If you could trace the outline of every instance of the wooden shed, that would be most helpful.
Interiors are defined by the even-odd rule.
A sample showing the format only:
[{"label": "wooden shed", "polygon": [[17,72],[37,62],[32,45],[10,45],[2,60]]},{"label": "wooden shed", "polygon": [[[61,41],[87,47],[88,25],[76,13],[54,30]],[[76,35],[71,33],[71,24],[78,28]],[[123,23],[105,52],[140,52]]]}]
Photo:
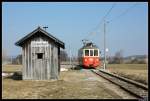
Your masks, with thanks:
[{"label": "wooden shed", "polygon": [[65,44],[57,38],[53,36],[44,30],[39,27],[21,39],[17,42],[16,41],[15,45],[23,47],[22,48],[22,52],[23,68],[22,70],[23,80],[45,80],[54,79],[58,79],[60,70],[60,48],[65,48]]}]

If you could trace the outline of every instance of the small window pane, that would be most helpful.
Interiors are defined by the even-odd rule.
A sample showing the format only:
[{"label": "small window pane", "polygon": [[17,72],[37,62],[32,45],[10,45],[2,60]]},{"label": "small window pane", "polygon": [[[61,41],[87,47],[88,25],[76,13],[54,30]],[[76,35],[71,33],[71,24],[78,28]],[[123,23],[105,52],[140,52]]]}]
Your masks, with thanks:
[{"label": "small window pane", "polygon": [[98,50],[94,50],[94,56],[98,56]]},{"label": "small window pane", "polygon": [[37,57],[38,59],[42,59],[43,57],[43,53],[37,53]]},{"label": "small window pane", "polygon": [[93,56],[93,50],[90,50],[90,56]]},{"label": "small window pane", "polygon": [[85,50],[85,56],[89,56],[89,50]]}]

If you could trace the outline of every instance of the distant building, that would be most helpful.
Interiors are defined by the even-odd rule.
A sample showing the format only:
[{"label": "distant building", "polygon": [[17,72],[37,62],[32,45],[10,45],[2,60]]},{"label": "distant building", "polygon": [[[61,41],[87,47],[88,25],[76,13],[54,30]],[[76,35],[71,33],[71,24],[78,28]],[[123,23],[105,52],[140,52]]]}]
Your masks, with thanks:
[{"label": "distant building", "polygon": [[15,45],[23,47],[22,48],[22,56],[23,68],[22,72],[23,76],[23,80],[45,80],[54,79],[58,79],[60,70],[60,48],[65,48],[65,44],[61,41],[44,30],[39,27],[21,39],[17,42],[16,41]]}]

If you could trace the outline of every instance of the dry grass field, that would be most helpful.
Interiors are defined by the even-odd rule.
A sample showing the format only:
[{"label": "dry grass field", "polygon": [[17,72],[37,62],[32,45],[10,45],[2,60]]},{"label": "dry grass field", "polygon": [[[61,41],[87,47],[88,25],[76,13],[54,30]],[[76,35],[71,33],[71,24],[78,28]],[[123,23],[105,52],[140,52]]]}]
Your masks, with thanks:
[{"label": "dry grass field", "polygon": [[148,84],[148,64],[108,64],[107,67],[107,69],[111,71],[112,72],[125,77],[132,79],[145,84]]},{"label": "dry grass field", "polygon": [[[148,64],[108,64],[107,67],[107,69],[111,71],[112,72],[125,77],[132,79],[145,84],[148,84]],[[2,71],[5,72],[14,72],[21,71],[22,67],[22,65],[6,65],[2,67]]]},{"label": "dry grass field", "polygon": [[[41,81],[35,80],[37,81],[27,80],[14,80],[10,78],[3,78],[2,85],[2,98],[5,99],[107,99],[112,99],[116,98],[117,99],[127,98],[131,98],[133,97],[129,97],[129,95],[122,93],[122,95],[119,93],[117,93],[119,88],[116,87],[112,88],[114,87],[109,83],[108,83],[104,80],[97,77],[93,73],[88,70],[71,70],[68,72],[61,72],[60,74],[60,78],[58,81],[52,80],[45,80]],[[110,90],[110,85],[111,85],[111,89]]]},{"label": "dry grass field", "polygon": [[22,67],[22,65],[5,65],[2,67],[2,71],[5,72],[14,72],[21,71]]},{"label": "dry grass field", "polygon": [[[80,84],[73,79],[73,81],[67,81],[67,78],[74,77],[76,80],[78,75],[71,76],[74,74],[71,72],[70,72],[71,74],[69,75],[62,72],[61,73],[62,77],[66,77],[66,81],[62,80],[57,81],[59,82],[47,81],[37,81],[35,84],[35,81],[30,81],[14,80],[11,78],[3,78],[2,81],[2,97],[3,99],[16,98],[14,99],[23,98],[50,98],[54,99],[59,98],[57,99],[66,98],[87,98],[87,95],[83,95],[87,93],[90,98],[113,98],[114,97],[121,98],[115,94],[114,95],[110,95],[106,92],[104,94],[103,90],[104,91],[108,91],[104,88],[105,89],[98,89],[100,90],[95,92],[103,92],[103,93],[100,94],[101,95],[103,94],[103,96],[99,96],[95,97],[95,96],[91,94],[98,94],[93,92],[89,93],[85,91],[82,91],[78,86],[78,85],[82,85],[84,87],[89,83],[85,82],[80,82],[83,84]],[[148,65],[146,64],[109,64],[107,67],[107,69],[114,73],[130,78],[143,83],[147,84],[148,80]],[[21,71],[22,67],[22,65],[6,65],[2,67],[2,71],[5,72],[14,72]],[[103,85],[101,85],[100,86],[98,82],[97,86],[94,86],[96,91],[98,88]],[[82,73],[78,73],[81,75],[82,75]],[[80,91],[81,95],[77,93],[79,93]],[[68,92],[72,92],[73,93],[68,93]],[[90,83],[93,84],[94,82]],[[65,88],[68,87],[70,88]]]}]

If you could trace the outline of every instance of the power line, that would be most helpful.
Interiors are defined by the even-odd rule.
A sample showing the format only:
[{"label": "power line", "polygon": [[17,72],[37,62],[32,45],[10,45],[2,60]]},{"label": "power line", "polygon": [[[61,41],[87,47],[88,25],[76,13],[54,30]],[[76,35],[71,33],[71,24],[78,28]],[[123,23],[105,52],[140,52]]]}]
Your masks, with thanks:
[{"label": "power line", "polygon": [[100,23],[95,27],[97,28],[101,23],[102,25],[102,23],[104,20],[110,13],[115,6],[116,4],[115,2],[106,14],[102,19]]},{"label": "power line", "polygon": [[[116,20],[126,14],[138,4],[139,3],[134,3],[136,4],[132,4],[134,5],[128,8],[122,13],[116,17],[108,21],[108,22],[112,22],[112,21]],[[109,14],[114,7],[115,7],[116,3],[115,2],[106,14],[102,19],[101,22],[93,29],[97,29],[100,25],[100,23],[101,25],[104,20]],[[88,35],[87,37],[89,37],[93,32],[92,30]]]},{"label": "power line", "polygon": [[[110,13],[114,7],[115,7],[116,3],[113,3],[112,6],[105,15],[100,22],[101,23],[97,23],[99,24],[92,30],[96,29],[95,30],[101,25],[104,20]],[[90,32],[89,33],[86,37],[90,36],[92,32],[93,34],[93,31],[92,31]]]},{"label": "power line", "polygon": [[126,12],[128,12],[135,7],[138,3],[134,4],[130,7],[127,9],[122,13],[116,17],[108,21],[111,22],[117,19],[126,14],[128,13]]},{"label": "power line", "polygon": [[107,17],[113,8],[115,7],[116,3],[114,3],[110,9],[103,18],[103,20]]}]

